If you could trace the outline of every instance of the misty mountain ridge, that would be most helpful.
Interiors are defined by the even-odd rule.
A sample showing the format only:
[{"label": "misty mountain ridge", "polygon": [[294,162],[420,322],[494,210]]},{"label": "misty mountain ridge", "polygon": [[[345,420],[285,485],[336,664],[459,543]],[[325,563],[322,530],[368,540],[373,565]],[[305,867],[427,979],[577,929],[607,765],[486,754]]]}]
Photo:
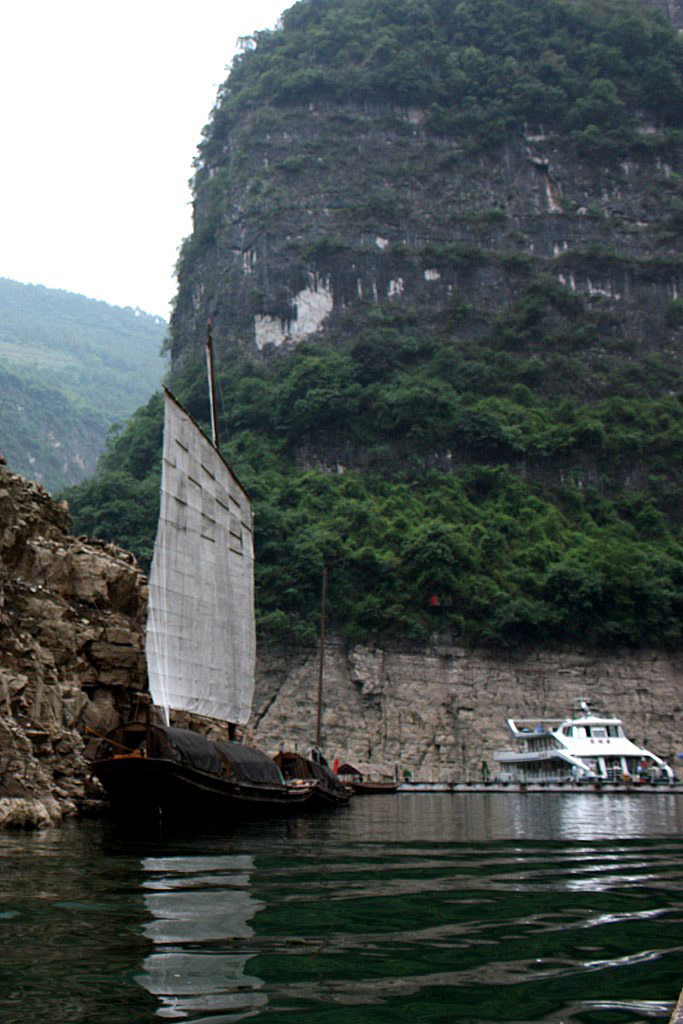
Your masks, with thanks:
[{"label": "misty mountain ridge", "polygon": [[0,279],[0,450],[11,468],[55,491],[79,481],[93,472],[111,426],[126,419],[159,385],[165,369],[165,359],[160,352],[168,327],[163,319],[132,308],[122,308],[67,291]]}]

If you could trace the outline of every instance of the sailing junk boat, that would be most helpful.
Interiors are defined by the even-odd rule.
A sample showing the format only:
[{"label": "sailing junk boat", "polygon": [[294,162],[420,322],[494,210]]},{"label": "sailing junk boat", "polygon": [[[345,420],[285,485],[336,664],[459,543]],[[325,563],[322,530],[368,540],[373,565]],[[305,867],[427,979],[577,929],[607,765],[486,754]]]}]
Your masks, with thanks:
[{"label": "sailing junk boat", "polygon": [[232,810],[270,810],[296,808],[311,800],[316,782],[286,781],[277,765],[263,753],[234,741],[213,741],[191,730],[171,727],[169,709],[196,714],[235,725],[246,725],[251,711],[255,670],[255,636],[253,579],[253,524],[249,497],[215,447],[166,388],[160,514],[150,578],[146,646],[150,695],[155,706],[163,710],[165,724],[135,721],[120,726],[105,737],[95,753],[92,769],[107,791],[116,815],[134,818],[160,812],[176,817]]}]

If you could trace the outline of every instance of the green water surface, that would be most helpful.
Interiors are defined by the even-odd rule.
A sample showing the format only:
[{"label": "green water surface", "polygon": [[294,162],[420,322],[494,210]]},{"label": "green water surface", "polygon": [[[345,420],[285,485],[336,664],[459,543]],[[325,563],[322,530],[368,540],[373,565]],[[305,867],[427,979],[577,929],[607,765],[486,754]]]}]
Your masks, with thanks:
[{"label": "green water surface", "polygon": [[682,855],[683,797],[667,794],[648,796],[493,794],[396,795],[356,798],[348,810],[271,822],[253,821],[204,835],[131,837],[102,822],[71,823],[50,833],[0,835],[0,1022],[139,1024],[167,1020],[215,1024],[251,1019],[263,1024],[413,1024],[546,1022],[596,1024],[667,1021],[683,982]]}]

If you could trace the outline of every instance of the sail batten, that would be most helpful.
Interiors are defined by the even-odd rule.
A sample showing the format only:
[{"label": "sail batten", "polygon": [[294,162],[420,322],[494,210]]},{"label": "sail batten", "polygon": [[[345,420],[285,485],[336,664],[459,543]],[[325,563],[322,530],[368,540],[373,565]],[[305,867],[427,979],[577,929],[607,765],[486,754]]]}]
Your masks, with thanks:
[{"label": "sail batten", "polygon": [[149,601],[147,627],[147,664],[151,696],[157,706],[190,712],[238,724],[246,724],[250,716],[254,683],[255,653],[252,516],[249,497],[206,436],[170,394],[165,391],[165,410],[160,515],[149,582]]}]

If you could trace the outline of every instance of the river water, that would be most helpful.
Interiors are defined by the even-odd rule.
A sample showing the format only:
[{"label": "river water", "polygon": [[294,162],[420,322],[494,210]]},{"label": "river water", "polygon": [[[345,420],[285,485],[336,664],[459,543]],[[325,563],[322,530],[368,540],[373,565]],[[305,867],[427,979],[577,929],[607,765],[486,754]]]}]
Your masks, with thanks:
[{"label": "river water", "polygon": [[252,821],[216,835],[129,837],[103,822],[70,823],[55,831],[0,835],[0,1021],[4,1024],[144,1024],[166,1021],[218,1024],[248,1019],[264,1024],[477,1024],[483,1022],[564,1022],[568,1024],[609,1024],[667,1021],[683,982],[683,795],[511,794],[378,795],[356,798],[349,808],[328,814],[265,822]]}]

